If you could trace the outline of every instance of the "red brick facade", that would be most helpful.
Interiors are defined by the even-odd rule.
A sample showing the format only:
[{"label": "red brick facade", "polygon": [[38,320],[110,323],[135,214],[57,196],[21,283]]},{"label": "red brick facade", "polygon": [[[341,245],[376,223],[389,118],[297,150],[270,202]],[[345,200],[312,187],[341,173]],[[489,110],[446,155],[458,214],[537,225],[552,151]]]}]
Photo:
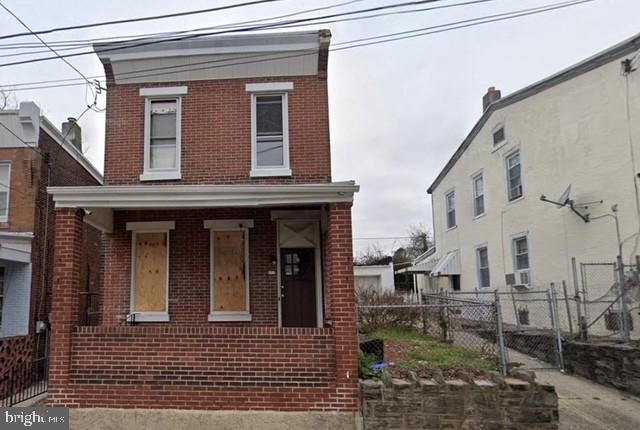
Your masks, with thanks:
[{"label": "red brick facade", "polygon": [[[109,85],[107,105],[105,165],[105,185],[140,184],[139,176],[143,173],[145,99],[139,95],[140,88],[181,86],[187,86],[189,92],[182,97],[181,180],[160,182],[188,184],[279,183],[322,183],[331,181],[327,87],[326,77],[321,75],[304,77],[266,78],[179,82],[156,84]],[[289,94],[290,163],[293,177],[283,178],[250,178],[251,162],[251,95],[245,91],[245,83],[280,81],[293,82],[294,88]]]},{"label": "red brick facade", "polygon": [[[113,212],[113,232],[103,235],[103,288],[98,327],[86,327],[77,317],[80,303],[77,299],[82,283],[77,262],[82,246],[78,238],[82,223],[79,213],[69,209],[59,209],[57,218],[54,346],[49,391],[50,405],[77,407],[267,410],[300,411],[309,410],[354,411],[358,408],[356,313],[352,266],[351,223],[351,203],[317,204],[300,207],[242,207],[207,209],[171,209],[165,209],[118,209]],[[143,171],[145,98],[140,96],[140,88],[186,86],[188,90],[182,97],[181,147],[181,180],[142,183],[147,186],[252,184],[310,184],[331,182],[327,87],[326,69],[322,65],[317,75],[275,78],[234,79],[118,85],[114,82],[109,63],[105,67],[108,83],[105,164],[105,186],[139,185]],[[322,328],[283,328],[279,326],[278,243],[278,223],[270,218],[273,210],[307,209],[322,214],[321,263],[324,323]],[[249,295],[251,322],[209,322],[211,289],[210,232],[204,225],[205,220],[254,220],[249,232]],[[126,229],[127,222],[172,221],[176,226],[169,232],[168,322],[143,322],[131,327],[123,320],[131,311],[132,283],[132,232]],[[251,178],[251,98],[244,85],[265,82],[294,82],[288,96],[291,177]],[[320,63],[325,64],[327,54],[323,50]]]}]

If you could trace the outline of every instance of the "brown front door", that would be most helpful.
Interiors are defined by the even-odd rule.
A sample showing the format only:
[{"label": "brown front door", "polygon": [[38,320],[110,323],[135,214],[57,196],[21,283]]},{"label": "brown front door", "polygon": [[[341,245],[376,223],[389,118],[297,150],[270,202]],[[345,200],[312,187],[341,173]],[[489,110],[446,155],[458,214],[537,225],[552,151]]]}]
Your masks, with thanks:
[{"label": "brown front door", "polygon": [[282,327],[313,327],[317,326],[316,313],[316,283],[315,260],[315,250],[311,248],[287,248],[281,250],[281,274],[282,286],[281,291]]}]

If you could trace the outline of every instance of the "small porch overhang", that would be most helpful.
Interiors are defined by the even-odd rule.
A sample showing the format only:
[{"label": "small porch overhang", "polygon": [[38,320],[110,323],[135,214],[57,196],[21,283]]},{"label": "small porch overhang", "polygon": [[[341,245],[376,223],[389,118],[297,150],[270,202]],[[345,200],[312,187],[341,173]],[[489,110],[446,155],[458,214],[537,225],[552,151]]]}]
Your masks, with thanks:
[{"label": "small porch overhang", "polygon": [[447,253],[441,258],[437,262],[434,266],[431,272],[431,276],[439,277],[438,276],[460,275],[461,271],[460,264],[460,258],[459,251],[455,250]]},{"label": "small porch overhang", "polygon": [[266,207],[311,205],[331,203],[352,202],[354,193],[359,190],[359,186],[352,181],[318,184],[251,184],[229,185],[156,185],[69,187],[49,187],[48,191],[53,197],[56,208],[80,208],[88,211],[84,221],[105,232],[113,232],[113,210],[165,209],[194,209],[232,207]]},{"label": "small porch overhang", "polygon": [[33,233],[0,232],[0,260],[4,260],[22,263],[31,263],[31,256],[32,242],[34,238]]}]

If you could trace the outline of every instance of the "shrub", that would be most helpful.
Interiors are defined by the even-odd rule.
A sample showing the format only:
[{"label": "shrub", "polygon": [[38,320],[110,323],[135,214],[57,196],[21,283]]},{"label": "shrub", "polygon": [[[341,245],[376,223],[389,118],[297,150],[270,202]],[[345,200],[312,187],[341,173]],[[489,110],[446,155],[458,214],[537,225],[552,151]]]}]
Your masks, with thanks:
[{"label": "shrub", "polygon": [[366,354],[362,352],[359,352],[358,359],[358,375],[360,379],[376,379],[380,378],[382,371],[380,370],[375,370],[371,367],[378,362],[378,358],[372,354]]},{"label": "shrub", "polygon": [[[359,331],[362,333],[369,333],[382,328],[395,327],[404,327],[408,328],[415,327],[421,317],[421,313],[419,307],[392,307],[394,306],[411,304],[407,300],[405,296],[389,292],[383,292],[371,287],[358,289],[357,294]],[[371,308],[365,306],[376,306]]]}]

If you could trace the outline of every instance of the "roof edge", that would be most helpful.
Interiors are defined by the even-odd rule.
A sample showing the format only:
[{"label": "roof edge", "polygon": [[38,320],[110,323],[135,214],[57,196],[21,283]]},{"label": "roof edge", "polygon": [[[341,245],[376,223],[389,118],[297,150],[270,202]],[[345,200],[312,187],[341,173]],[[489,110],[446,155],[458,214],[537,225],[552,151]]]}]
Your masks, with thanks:
[{"label": "roof edge", "polygon": [[632,52],[640,49],[640,33],[627,39],[563,70],[514,92],[492,103],[483,114],[443,168],[428,188],[426,193],[431,194],[452,168],[485,124],[493,112],[537,94],[562,83],[616,60]]}]

